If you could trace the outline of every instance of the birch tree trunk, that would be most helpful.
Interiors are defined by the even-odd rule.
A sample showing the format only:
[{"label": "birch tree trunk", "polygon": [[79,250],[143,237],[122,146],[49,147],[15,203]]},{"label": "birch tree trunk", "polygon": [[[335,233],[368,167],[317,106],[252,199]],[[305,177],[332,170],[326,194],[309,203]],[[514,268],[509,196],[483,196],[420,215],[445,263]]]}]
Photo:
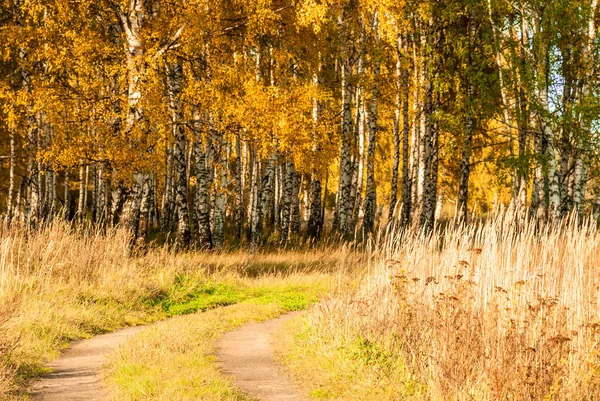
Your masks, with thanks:
[{"label": "birch tree trunk", "polygon": [[188,200],[187,171],[186,148],[186,134],[185,130],[183,109],[180,98],[183,87],[183,69],[181,60],[177,60],[172,63],[166,62],[168,92],[174,141],[173,148],[173,161],[175,192],[175,201],[178,211],[177,234],[177,243],[181,246],[185,248],[189,247],[191,237],[189,221]]},{"label": "birch tree trunk", "polygon": [[[534,170],[534,174],[532,190],[532,197],[530,206],[531,210],[531,215],[535,216],[538,220],[543,221],[547,218],[547,207],[545,193],[545,179],[543,169],[542,161],[537,161]],[[538,155],[543,155],[545,151],[542,136],[538,129],[535,134],[534,141],[534,152]]]},{"label": "birch tree trunk", "polygon": [[469,178],[470,174],[473,131],[474,123],[472,110],[473,96],[473,91],[470,76],[471,73],[470,68],[472,64],[472,42],[474,39],[474,30],[472,18],[470,14],[467,28],[468,32],[468,49],[466,70],[464,73],[464,87],[466,94],[464,107],[465,111],[464,130],[461,159],[458,201],[459,220],[465,223],[468,222]]},{"label": "birch tree trunk", "polygon": [[[120,6],[115,4],[113,9],[119,21],[121,30],[124,36],[128,87],[127,102],[128,110],[126,119],[125,130],[127,134],[131,133],[135,126],[139,126],[144,118],[144,111],[141,103],[142,93],[142,85],[146,68],[146,63],[141,31],[143,22],[146,17],[146,0],[129,0],[127,12],[123,12]],[[135,240],[140,234],[139,228],[142,204],[148,200],[140,199],[146,195],[144,188],[148,180],[147,174],[140,172],[135,172],[133,179],[133,189],[127,192],[129,197],[138,197],[138,199],[131,198],[126,201],[129,207],[125,209],[129,214],[125,220],[128,227],[135,235]],[[139,128],[145,130],[145,126]]]},{"label": "birch tree trunk", "polygon": [[283,185],[282,204],[281,209],[282,217],[280,241],[285,244],[288,240],[291,225],[292,203],[292,198],[294,190],[294,171],[292,161],[286,161],[286,168]]},{"label": "birch tree trunk", "polygon": [[64,201],[62,213],[63,216],[62,216],[64,220],[68,220],[70,216],[70,198],[69,185],[70,177],[69,168],[67,167],[64,172],[64,193],[63,195]]},{"label": "birch tree trunk", "polygon": [[554,143],[554,133],[549,118],[550,112],[549,108],[547,88],[544,83],[544,87],[540,91],[540,102],[544,112],[544,115],[539,115],[543,138],[546,145],[545,153],[547,160],[549,203],[549,218],[554,220],[560,217],[560,195],[559,180],[556,159],[556,153]]},{"label": "birch tree trunk", "polygon": [[367,113],[365,105],[365,94],[360,81],[363,76],[365,71],[366,33],[365,25],[362,17],[360,20],[360,27],[361,33],[358,46],[358,51],[357,74],[358,82],[355,86],[355,104],[354,135],[351,143],[357,152],[352,152],[353,163],[352,176],[352,183],[350,193],[350,219],[349,230],[354,231],[358,220],[361,215],[363,203],[363,190],[364,176],[365,154],[365,129]]},{"label": "birch tree trunk", "polygon": [[[85,197],[84,193],[85,189],[84,184],[85,184],[84,177],[84,173],[85,169],[84,169],[83,165],[80,165],[79,170],[79,183],[78,200],[76,216],[76,221],[81,222],[83,221],[84,207],[84,197]],[[84,162],[80,160],[80,164]]]},{"label": "birch tree trunk", "polygon": [[301,214],[300,205],[300,192],[302,184],[302,177],[300,173],[296,170],[292,163],[292,168],[293,172],[292,179],[293,188],[291,200],[291,213],[290,234],[294,232],[297,236],[300,232],[300,218],[301,220],[300,212]]},{"label": "birch tree trunk", "polygon": [[419,175],[422,182],[422,190],[420,198],[420,225],[428,230],[432,229],[435,221],[435,205],[437,198],[437,138],[438,134],[437,123],[432,122],[432,117],[434,106],[434,94],[433,81],[434,77],[431,73],[432,67],[434,23],[432,19],[427,30],[427,38],[425,44],[425,59],[423,63],[423,69],[422,78],[426,86],[424,104],[424,109],[421,121],[421,129],[424,134],[421,139],[421,146],[422,148]]},{"label": "birch tree trunk", "polygon": [[194,144],[194,169],[196,176],[195,212],[196,222],[197,238],[200,247],[210,249],[213,245],[213,241],[210,220],[211,209],[210,204],[210,189],[212,184],[213,174],[211,167],[209,165],[209,161],[212,157],[212,146],[208,142],[205,151],[202,142],[202,129],[201,116],[199,110],[194,110],[194,129],[195,133]]},{"label": "birch tree trunk", "polygon": [[419,182],[418,173],[422,155],[420,154],[421,149],[420,145],[421,139],[420,123],[421,115],[423,112],[420,101],[420,89],[422,86],[419,70],[422,66],[419,60],[417,50],[417,39],[415,38],[412,43],[413,73],[413,127],[411,141],[411,203],[411,207],[410,214],[412,215],[420,209],[419,200]]},{"label": "birch tree trunk", "polygon": [[[373,83],[371,91],[371,101],[369,107],[369,116],[368,120],[369,136],[367,160],[367,178],[366,193],[365,210],[363,224],[363,231],[365,234],[373,231],[375,222],[377,205],[375,175],[374,171],[378,117],[378,101],[379,93],[378,82],[380,71],[380,62],[379,55],[375,53],[373,65]],[[375,11],[372,31],[373,29],[376,45],[378,42],[378,15]]]},{"label": "birch tree trunk", "polygon": [[352,142],[352,120],[351,105],[352,95],[350,78],[352,73],[352,66],[350,58],[350,42],[346,32],[344,17],[342,17],[339,23],[341,31],[341,72],[342,76],[341,83],[342,100],[341,105],[341,144],[339,186],[337,210],[338,230],[342,236],[348,238],[351,234],[351,230],[350,223],[352,210],[350,201],[352,182],[352,174],[353,166],[351,154]]},{"label": "birch tree trunk", "polygon": [[255,242],[254,240],[255,245],[262,234],[267,218],[272,211],[273,192],[275,180],[275,155],[271,154],[264,162],[264,174],[262,178],[258,195],[258,205],[255,225],[253,231]]},{"label": "birch tree trunk", "polygon": [[166,168],[164,178],[164,190],[161,205],[161,213],[160,217],[161,225],[161,229],[166,232],[171,228],[171,223],[173,218],[175,206],[175,202],[173,198],[174,191],[173,190],[173,183],[174,179],[172,147],[167,147],[166,152],[166,162],[165,164]]},{"label": "birch tree trunk", "polygon": [[14,195],[15,177],[15,163],[16,151],[15,136],[14,127],[12,125],[9,132],[10,137],[9,139],[10,143],[9,145],[10,149],[9,160],[9,181],[7,201],[7,209],[6,213],[5,222],[7,225],[11,223],[13,219],[14,211],[14,203],[13,199]]},{"label": "birch tree trunk", "polygon": [[[410,128],[409,115],[409,75],[407,68],[402,68],[401,94],[402,98],[403,127],[402,128],[403,133],[402,138],[402,204],[401,223],[404,225],[408,225],[410,221],[413,206],[412,202],[413,182],[409,168],[410,159],[409,158],[409,132]],[[408,53],[408,46],[406,38],[404,44],[404,51]]]},{"label": "birch tree trunk", "polygon": [[418,169],[416,170],[417,178],[416,192],[417,204],[417,212],[421,221],[423,212],[425,197],[426,174],[431,161],[430,158],[429,140],[430,136],[429,121],[430,114],[431,96],[430,84],[428,77],[428,60],[429,56],[427,50],[429,33],[421,32],[421,60],[418,87],[424,89],[424,98],[419,104],[419,140],[418,144],[419,148],[419,158]]},{"label": "birch tree trunk", "polygon": [[[31,105],[28,106],[26,142],[27,156],[27,172],[28,180],[25,213],[26,224],[34,230],[38,225],[40,214],[40,192],[39,171],[37,157],[39,136],[36,118],[33,112]],[[21,68],[21,85],[25,92],[31,92],[31,80],[26,68]],[[24,62],[27,56],[23,49],[19,49],[19,59]]]},{"label": "birch tree trunk", "polygon": [[252,184],[251,191],[250,214],[251,218],[250,231],[250,241],[254,244],[258,243],[261,235],[259,227],[260,227],[260,218],[259,220],[260,212],[259,210],[260,206],[260,202],[259,197],[261,182],[260,178],[261,174],[261,167],[257,157],[255,149],[251,149],[252,171]]},{"label": "birch tree trunk", "polygon": [[224,234],[225,212],[227,197],[226,198],[227,184],[227,160],[226,156],[227,150],[223,148],[227,147],[224,141],[223,134],[219,133],[220,150],[218,158],[219,160],[216,173],[219,183],[217,191],[215,195],[215,207],[214,220],[213,241],[214,245],[217,249],[221,249],[224,244]]},{"label": "birch tree trunk", "polygon": [[318,239],[322,230],[322,225],[321,210],[322,206],[321,202],[322,190],[320,181],[314,173],[311,179],[309,197],[309,217],[307,231],[308,236],[314,239]]},{"label": "birch tree trunk", "polygon": [[[309,238],[318,239],[321,233],[323,224],[322,213],[321,193],[322,191],[321,184],[313,162],[313,170],[311,176],[309,196],[309,217],[307,227],[307,234]],[[318,130],[317,130],[322,111],[322,108],[318,101],[315,97],[313,100],[313,108],[312,113],[314,136],[312,148],[313,157],[316,159],[318,156],[318,146],[316,142],[317,140]],[[313,85],[318,88],[319,82],[319,76],[321,72],[321,66],[320,63],[317,72],[313,77]]]},{"label": "birch tree trunk", "polygon": [[16,196],[15,205],[14,218],[15,220],[20,222],[22,217],[22,208],[21,206],[23,195],[26,191],[27,185],[26,181],[26,177],[22,177],[20,181],[19,189]]},{"label": "birch tree trunk", "polygon": [[401,43],[401,37],[398,33],[396,51],[396,67],[395,71],[396,75],[396,84],[395,105],[392,136],[393,136],[393,161],[391,183],[391,187],[390,202],[388,218],[388,225],[391,225],[395,220],[395,215],[397,203],[400,159],[400,122],[402,103],[402,91],[403,87],[402,82]]},{"label": "birch tree trunk", "polygon": [[96,223],[105,224],[108,216],[108,207],[109,199],[108,201],[107,168],[105,162],[99,162],[97,166],[97,183],[96,206]]},{"label": "birch tree trunk", "polygon": [[576,154],[575,163],[573,177],[573,181],[572,204],[574,212],[576,213],[580,221],[583,217],[583,204],[585,196],[585,189],[587,177],[587,169],[582,156],[580,154]]},{"label": "birch tree trunk", "polygon": [[236,153],[235,176],[235,211],[234,215],[235,235],[239,241],[243,235],[245,200],[244,199],[244,191],[245,183],[244,179],[245,175],[244,162],[242,152],[241,140],[238,134],[235,139]]},{"label": "birch tree trunk", "polygon": [[533,25],[534,41],[537,45],[534,49],[534,53],[537,57],[536,61],[537,67],[537,98],[540,110],[535,113],[537,117],[543,142],[545,146],[545,152],[543,156],[546,161],[547,176],[548,184],[548,216],[550,220],[554,220],[560,217],[560,199],[559,176],[558,176],[555,145],[555,138],[552,125],[552,114],[549,107],[548,93],[550,74],[550,68],[549,64],[550,50],[546,35],[542,30],[543,16],[540,12],[534,11],[533,20]]}]

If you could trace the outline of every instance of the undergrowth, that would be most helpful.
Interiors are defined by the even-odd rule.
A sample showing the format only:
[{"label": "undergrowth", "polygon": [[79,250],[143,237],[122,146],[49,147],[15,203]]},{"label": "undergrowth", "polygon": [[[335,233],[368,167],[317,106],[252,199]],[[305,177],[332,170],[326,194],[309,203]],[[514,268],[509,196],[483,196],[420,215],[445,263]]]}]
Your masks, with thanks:
[{"label": "undergrowth", "polygon": [[569,221],[542,227],[533,223],[516,224],[501,216],[481,224],[447,227],[431,234],[408,232],[390,236],[371,245],[367,273],[359,285],[340,285],[335,293],[312,308],[307,317],[296,321],[294,326],[281,334],[280,351],[290,368],[314,398],[353,400],[533,400],[600,400],[600,233],[593,222],[579,224]]}]

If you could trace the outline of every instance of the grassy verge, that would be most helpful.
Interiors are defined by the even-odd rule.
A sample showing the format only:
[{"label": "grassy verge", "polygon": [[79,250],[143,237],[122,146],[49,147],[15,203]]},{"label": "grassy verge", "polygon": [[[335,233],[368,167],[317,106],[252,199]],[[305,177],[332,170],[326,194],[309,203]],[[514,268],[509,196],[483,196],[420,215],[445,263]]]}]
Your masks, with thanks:
[{"label": "grassy verge", "polygon": [[118,353],[112,355],[106,369],[107,380],[111,390],[112,398],[124,401],[145,400],[244,400],[248,398],[234,388],[226,378],[220,374],[214,362],[216,340],[226,331],[232,330],[250,321],[260,321],[272,318],[287,311],[303,309],[308,303],[316,300],[317,293],[328,285],[324,276],[292,276],[282,279],[269,278],[244,292],[252,295],[238,304],[181,317],[177,317],[160,323],[143,332],[120,349]]},{"label": "grassy verge", "polygon": [[394,400],[426,400],[424,386],[409,370],[399,354],[384,349],[377,344],[356,336],[341,343],[327,334],[314,324],[312,314],[295,317],[276,332],[275,348],[276,354],[294,377],[299,381],[309,399],[322,400],[371,400],[375,401]]},{"label": "grassy verge", "polygon": [[247,301],[270,303],[271,298],[286,300],[288,309],[302,309],[313,295],[306,293],[306,284],[294,284],[297,276],[308,275],[318,281],[337,267],[339,258],[346,258],[341,252],[311,251],[290,251],[270,253],[235,252],[226,254],[193,252],[176,253],[164,248],[148,249],[142,254],[130,255],[127,234],[119,231],[104,233],[76,232],[64,225],[56,224],[37,233],[27,233],[17,229],[0,232],[0,400],[20,400],[25,398],[23,391],[28,381],[44,372],[44,362],[56,357],[70,341],[114,330],[124,326],[149,323],[169,317]]}]

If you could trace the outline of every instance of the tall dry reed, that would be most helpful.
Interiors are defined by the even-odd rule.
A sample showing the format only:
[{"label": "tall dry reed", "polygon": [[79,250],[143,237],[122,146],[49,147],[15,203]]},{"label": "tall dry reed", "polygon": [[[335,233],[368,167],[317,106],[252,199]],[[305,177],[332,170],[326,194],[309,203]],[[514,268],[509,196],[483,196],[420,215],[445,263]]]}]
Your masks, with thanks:
[{"label": "tall dry reed", "polygon": [[[377,245],[372,245],[369,272],[356,291],[345,289],[321,304],[312,315],[313,323],[324,337],[342,346],[359,338],[402,361],[413,379],[422,385],[421,397],[433,400],[600,400],[600,233],[591,221],[580,225],[568,222],[541,228],[530,222],[517,226],[501,216],[481,224],[446,228],[431,235],[409,232],[389,236]],[[388,382],[402,386],[402,378],[392,379]]]}]

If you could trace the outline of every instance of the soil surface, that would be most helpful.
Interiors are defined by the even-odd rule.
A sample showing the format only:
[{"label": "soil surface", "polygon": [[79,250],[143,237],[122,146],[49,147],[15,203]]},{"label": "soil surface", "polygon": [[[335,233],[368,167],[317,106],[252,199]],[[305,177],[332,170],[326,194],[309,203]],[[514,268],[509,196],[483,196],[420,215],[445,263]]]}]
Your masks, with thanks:
[{"label": "soil surface", "polygon": [[99,335],[90,339],[75,342],[57,359],[47,365],[52,371],[33,384],[30,393],[32,400],[37,401],[74,401],[78,400],[93,401],[107,400],[108,396],[105,388],[102,383],[100,371],[106,359],[107,355],[114,351],[130,337],[145,329],[148,326],[129,327],[109,334]]},{"label": "soil surface", "polygon": [[247,324],[235,331],[226,333],[219,344],[218,360],[222,371],[233,378],[234,383],[243,391],[254,397],[264,401],[277,401],[290,400],[299,401],[306,400],[295,388],[293,382],[288,378],[274,359],[272,344],[273,333],[284,323],[296,315],[296,313],[288,313],[278,318],[259,323]]}]

